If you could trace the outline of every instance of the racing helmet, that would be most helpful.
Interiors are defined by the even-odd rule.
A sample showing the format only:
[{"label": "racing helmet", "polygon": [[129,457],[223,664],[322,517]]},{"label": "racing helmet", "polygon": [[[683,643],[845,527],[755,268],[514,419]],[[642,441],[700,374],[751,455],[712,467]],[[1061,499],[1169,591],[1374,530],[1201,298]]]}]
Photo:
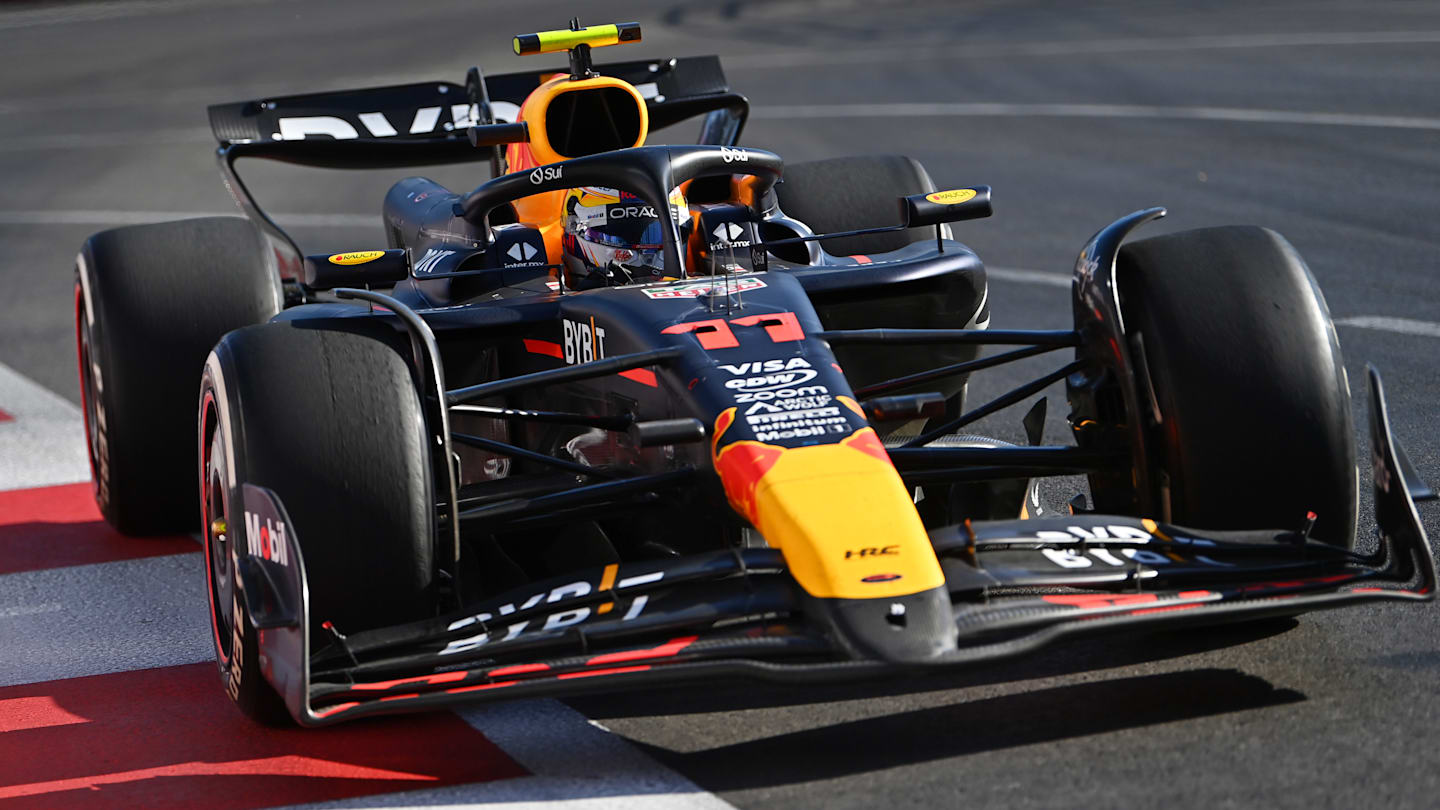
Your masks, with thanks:
[{"label": "racing helmet", "polygon": [[[653,205],[628,192],[603,187],[582,187],[569,190],[565,197],[562,217],[564,225],[562,244],[567,286],[576,289],[660,280],[665,277],[664,240],[662,221]],[[671,204],[677,214],[688,213],[678,192],[672,195]]]}]

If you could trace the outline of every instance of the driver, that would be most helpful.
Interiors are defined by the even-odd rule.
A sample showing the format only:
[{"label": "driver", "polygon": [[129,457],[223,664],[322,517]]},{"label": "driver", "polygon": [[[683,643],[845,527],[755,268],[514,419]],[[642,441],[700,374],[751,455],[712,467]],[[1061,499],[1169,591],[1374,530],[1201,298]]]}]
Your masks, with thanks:
[{"label": "driver", "polygon": [[[654,207],[635,195],[613,189],[597,187],[581,187],[568,190],[564,202],[562,245],[567,287],[578,289],[657,281],[666,279],[663,245],[663,225]],[[679,223],[688,220],[689,211],[677,190],[670,198]]]}]

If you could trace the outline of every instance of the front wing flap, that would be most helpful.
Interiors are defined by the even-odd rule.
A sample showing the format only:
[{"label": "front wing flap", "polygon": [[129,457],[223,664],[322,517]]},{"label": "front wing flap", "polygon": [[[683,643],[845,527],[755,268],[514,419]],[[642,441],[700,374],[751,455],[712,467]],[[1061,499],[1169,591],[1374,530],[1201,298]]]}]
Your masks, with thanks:
[{"label": "front wing flap", "polygon": [[[265,577],[241,566],[247,606],[264,617],[259,642],[265,674],[300,723],[316,727],[372,714],[419,710],[460,702],[588,692],[739,677],[793,683],[841,680],[967,664],[1021,654],[1066,637],[1291,615],[1377,600],[1431,601],[1436,585],[1435,564],[1411,496],[1419,482],[1407,482],[1390,435],[1379,377],[1371,370],[1371,420],[1378,543],[1370,553],[1351,552],[1306,539],[1302,528],[1292,531],[1204,532],[1133,518],[1096,515],[966,524],[932,534],[953,604],[957,648],[928,661],[904,664],[855,658],[824,629],[825,601],[809,598],[794,584],[778,551],[758,548],[615,566],[534,584],[449,616],[348,635],[326,625],[324,637],[312,636],[303,562],[293,531],[279,533],[287,547],[284,567],[264,560]],[[268,490],[246,486],[246,507],[286,522],[283,508]]]}]

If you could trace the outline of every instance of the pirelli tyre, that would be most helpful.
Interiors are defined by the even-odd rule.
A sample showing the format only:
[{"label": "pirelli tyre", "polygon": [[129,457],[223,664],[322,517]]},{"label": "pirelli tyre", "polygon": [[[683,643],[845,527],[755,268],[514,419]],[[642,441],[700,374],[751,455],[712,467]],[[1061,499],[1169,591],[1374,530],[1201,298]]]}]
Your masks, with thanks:
[{"label": "pirelli tyre", "polygon": [[274,321],[233,331],[222,339],[205,362],[200,389],[200,493],[205,522],[205,554],[211,618],[221,679],[229,695],[247,715],[266,723],[283,717],[278,699],[260,673],[253,628],[236,575],[240,557],[255,547],[250,541],[240,493],[246,482],[273,491],[294,523],[286,531],[299,545],[308,587],[312,646],[325,646],[333,628],[345,634],[421,618],[433,614],[433,488],[421,405],[407,366],[391,347],[369,336]]},{"label": "pirelli tyre", "polygon": [[280,282],[255,229],[244,218],[214,217],[120,228],[97,233],[87,240],[77,258],[74,292],[80,387],[95,497],[103,517],[122,534],[139,535],[195,531],[200,524],[193,491],[195,414],[194,399],[207,353],[226,331],[265,321],[280,310],[283,300]]},{"label": "pirelli tyre", "polygon": [[1208,529],[1301,528],[1309,511],[1318,515],[1311,536],[1337,546],[1354,547],[1358,485],[1348,382],[1335,329],[1322,294],[1302,258],[1282,236],[1266,228],[1231,226],[1176,233],[1126,244],[1118,255],[1116,273],[1125,327],[1138,368],[1142,413],[1153,400],[1154,413],[1143,415],[1155,486],[1174,523]]}]

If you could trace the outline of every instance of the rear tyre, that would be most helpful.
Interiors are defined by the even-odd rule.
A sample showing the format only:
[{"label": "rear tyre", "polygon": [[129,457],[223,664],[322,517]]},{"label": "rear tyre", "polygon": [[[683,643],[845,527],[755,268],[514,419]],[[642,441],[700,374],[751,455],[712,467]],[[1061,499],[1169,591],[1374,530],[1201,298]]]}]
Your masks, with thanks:
[{"label": "rear tyre", "polygon": [[104,519],[124,534],[138,535],[194,531],[199,517],[193,495],[193,476],[196,462],[194,397],[207,354],[221,336],[234,328],[265,321],[280,310],[283,299],[278,276],[265,258],[260,237],[247,220],[233,217],[217,217],[112,229],[93,235],[85,244],[77,260],[75,288],[76,325],[83,410],[96,500]]},{"label": "rear tyre", "polygon": [[[1303,260],[1283,236],[1264,228],[1232,226],[1184,232],[1126,244],[1119,253],[1116,270],[1126,331],[1141,348],[1134,361],[1146,371],[1162,421],[1148,425],[1146,436],[1158,490],[1168,493],[1169,519],[1181,525],[1211,529],[1300,528],[1308,510],[1319,516],[1311,536],[1337,546],[1354,547],[1358,484],[1348,382],[1337,338],[1324,298]],[[1142,414],[1151,397],[1144,378],[1139,381]]]},{"label": "rear tyre", "polygon": [[[827,233],[900,224],[896,198],[934,191],[935,185],[922,165],[914,159],[898,155],[868,155],[836,158],[786,165],[782,183],[776,186],[777,199],[782,212],[810,226],[815,233]],[[924,239],[934,239],[930,229],[908,229],[891,232],[838,238],[821,243],[825,251],[837,256],[889,252]]]},{"label": "rear tyre", "polygon": [[205,365],[200,399],[201,497],[207,531],[206,556],[214,637],[222,683],[244,713],[264,722],[275,698],[252,658],[254,631],[244,611],[235,577],[238,556],[248,548],[240,491],[243,482],[272,489],[287,509],[306,569],[313,647],[322,648],[330,637],[325,622],[345,634],[432,616],[435,608],[433,553],[434,498],[423,414],[411,375],[403,360],[385,343],[359,334],[311,329],[292,323],[269,323],[238,330],[223,337]]}]

